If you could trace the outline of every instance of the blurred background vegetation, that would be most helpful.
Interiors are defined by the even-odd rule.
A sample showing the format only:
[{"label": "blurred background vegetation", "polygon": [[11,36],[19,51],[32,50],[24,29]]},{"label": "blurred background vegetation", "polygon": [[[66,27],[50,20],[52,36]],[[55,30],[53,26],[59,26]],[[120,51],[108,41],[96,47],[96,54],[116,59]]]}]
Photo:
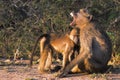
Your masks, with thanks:
[{"label": "blurred background vegetation", "polygon": [[[80,8],[84,8],[89,7],[90,12],[91,12],[98,21],[101,25],[102,23],[102,28],[107,32],[110,37],[112,41],[113,47],[113,52],[114,56],[117,55],[119,55],[120,57],[120,1],[118,0],[0,0],[0,57],[5,58],[13,58],[13,55],[16,49],[20,49],[19,50],[21,53],[21,57],[24,57],[22,58],[27,59],[29,54],[31,53],[33,47],[38,36],[42,35],[44,33],[54,32],[57,33],[64,33],[69,31],[70,30],[70,26],[69,25],[71,21],[71,18],[69,14],[72,11],[79,10]],[[39,51],[39,47],[38,50],[36,51]]]}]

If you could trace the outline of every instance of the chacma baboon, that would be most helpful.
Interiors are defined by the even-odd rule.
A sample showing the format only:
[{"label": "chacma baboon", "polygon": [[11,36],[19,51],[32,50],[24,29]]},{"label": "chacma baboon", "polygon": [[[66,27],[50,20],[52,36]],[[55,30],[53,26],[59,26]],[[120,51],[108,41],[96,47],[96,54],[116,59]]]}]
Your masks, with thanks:
[{"label": "chacma baboon", "polygon": [[71,15],[73,17],[73,21],[69,24],[72,26],[75,26],[80,29],[79,37],[80,39],[80,50],[79,55],[68,64],[63,71],[59,76],[59,77],[63,77],[67,75],[75,65],[78,65],[78,69],[79,68],[81,72],[89,72],[87,73],[99,72],[103,71],[108,68],[107,64],[111,57],[112,51],[112,47],[111,42],[109,38],[106,33],[99,28],[98,28],[100,25],[94,21],[91,14],[89,14],[87,9],[80,9],[80,11],[76,13],[72,12]]},{"label": "chacma baboon", "polygon": [[63,70],[66,65],[70,60],[71,62],[71,56],[74,52],[75,48],[74,48],[76,44],[77,46],[77,42],[79,42],[78,39],[79,29],[75,28],[68,34],[63,35],[55,34],[50,33],[52,34],[45,34],[39,37],[37,41],[33,50],[33,53],[31,55],[31,59],[30,64],[32,64],[33,55],[38,42],[39,40],[40,44],[40,60],[38,68],[40,73],[45,73],[43,72],[49,71],[50,67],[52,63],[52,58],[53,50],[55,50],[63,55],[62,67],[61,70]]}]

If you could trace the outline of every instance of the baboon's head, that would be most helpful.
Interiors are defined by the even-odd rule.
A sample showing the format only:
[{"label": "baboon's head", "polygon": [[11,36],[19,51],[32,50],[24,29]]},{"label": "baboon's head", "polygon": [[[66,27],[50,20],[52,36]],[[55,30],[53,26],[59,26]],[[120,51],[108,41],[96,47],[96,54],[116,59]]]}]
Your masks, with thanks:
[{"label": "baboon's head", "polygon": [[92,20],[92,15],[89,14],[87,9],[81,9],[76,13],[72,12],[69,14],[73,17],[73,21],[69,24],[72,26],[81,27],[85,25],[90,22],[91,18]]}]

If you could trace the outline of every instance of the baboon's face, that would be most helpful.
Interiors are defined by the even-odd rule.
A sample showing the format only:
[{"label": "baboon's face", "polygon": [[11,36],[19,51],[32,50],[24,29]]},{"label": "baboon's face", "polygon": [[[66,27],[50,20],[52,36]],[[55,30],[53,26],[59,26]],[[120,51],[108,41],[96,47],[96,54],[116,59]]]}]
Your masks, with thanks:
[{"label": "baboon's face", "polygon": [[79,12],[76,13],[72,12],[69,14],[73,17],[73,21],[69,24],[72,26],[80,27],[86,24],[90,21],[91,17],[91,16],[86,9],[80,9]]}]

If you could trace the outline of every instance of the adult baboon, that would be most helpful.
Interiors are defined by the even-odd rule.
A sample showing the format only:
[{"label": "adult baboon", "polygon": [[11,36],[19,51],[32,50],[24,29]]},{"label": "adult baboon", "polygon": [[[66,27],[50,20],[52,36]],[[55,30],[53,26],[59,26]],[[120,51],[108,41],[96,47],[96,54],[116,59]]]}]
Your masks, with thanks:
[{"label": "adult baboon", "polygon": [[52,63],[52,58],[53,50],[55,50],[62,54],[63,55],[63,59],[62,66],[61,70],[63,70],[67,63],[71,60],[71,56],[74,52],[75,48],[74,48],[76,44],[77,46],[77,42],[79,42],[78,39],[79,29],[75,28],[77,29],[72,29],[72,31],[68,34],[64,35],[52,34],[53,33],[49,34],[45,34],[39,37],[36,43],[32,54],[31,55],[31,59],[30,64],[32,64],[33,55],[38,42],[39,40],[40,42],[40,60],[38,68],[40,73],[45,73],[43,72],[49,71],[50,67]]},{"label": "adult baboon", "polygon": [[80,34],[79,39],[80,37],[80,50],[79,55],[68,64],[63,71],[59,77],[63,77],[67,75],[75,65],[79,65],[78,66],[81,72],[89,72],[87,73],[100,72],[105,70],[109,67],[107,65],[109,60],[110,60],[112,52],[112,48],[110,39],[109,38],[106,33],[98,28],[100,25],[94,21],[92,19],[92,15],[90,15],[86,9],[80,9],[80,11],[76,13],[72,12],[71,15],[73,17],[73,21],[69,24],[72,26],[75,26],[79,28],[80,29],[80,33],[78,34]]}]

